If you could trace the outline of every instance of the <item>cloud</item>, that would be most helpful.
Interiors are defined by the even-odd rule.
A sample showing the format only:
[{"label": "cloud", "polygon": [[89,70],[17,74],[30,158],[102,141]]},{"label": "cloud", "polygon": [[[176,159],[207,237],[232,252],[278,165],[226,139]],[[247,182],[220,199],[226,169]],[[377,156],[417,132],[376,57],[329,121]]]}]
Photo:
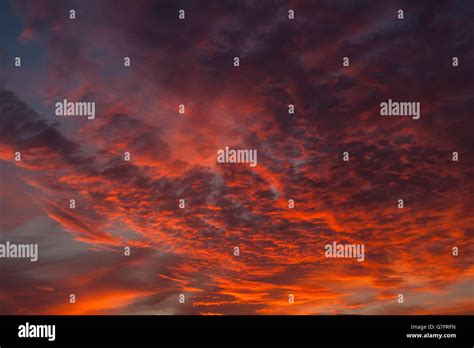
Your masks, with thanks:
[{"label": "cloud", "polygon": [[[44,112],[38,112],[17,97],[21,74],[0,91],[0,156],[10,176],[21,172],[12,192],[29,192],[20,201],[33,200],[32,212],[18,212],[19,202],[3,203],[4,214],[10,216],[1,235],[14,236],[20,229],[32,239],[53,225],[66,240],[61,250],[82,250],[56,264],[52,248],[45,268],[51,276],[38,283],[33,272],[17,275],[10,289],[36,289],[12,296],[2,291],[8,313],[258,314],[419,313],[455,313],[471,311],[465,295],[456,290],[472,281],[472,213],[472,141],[469,108],[473,100],[468,78],[473,68],[464,63],[472,54],[469,32],[473,7],[444,3],[405,6],[406,21],[397,21],[395,8],[378,4],[343,2],[337,5],[329,2],[292,4],[297,15],[293,23],[287,19],[287,3],[212,3],[205,10],[196,4],[167,2],[76,2],[77,20],[69,21],[65,5],[43,0],[37,5],[19,2],[14,10],[26,20],[22,38],[39,42],[48,59],[32,81]],[[60,119],[52,114],[54,102],[63,99],[96,101],[96,120]],[[421,101],[421,120],[379,117],[379,103],[388,99]],[[216,163],[216,151],[226,146],[258,149],[258,167]],[[365,244],[366,262],[324,258],[324,246],[332,242]],[[22,296],[47,296],[42,305],[19,306]],[[447,292],[455,297],[446,307],[431,306]],[[461,66],[455,69],[450,64],[453,52],[464,52]],[[407,305],[401,309],[394,301],[398,293],[407,293]],[[68,293],[80,293],[76,307],[67,303]],[[186,6],[186,21],[179,21],[176,11]],[[35,232],[31,224],[40,214],[42,228]],[[15,151],[22,151],[22,162],[13,162]],[[123,57],[131,56],[131,67],[123,67]],[[459,151],[460,162],[451,161],[452,151]],[[122,255],[125,246],[133,248],[130,258]],[[234,56],[241,57],[241,67],[232,66]],[[350,67],[341,66],[344,56],[350,56]],[[178,302],[179,293],[187,294],[185,305]],[[288,104],[295,104],[295,115],[288,114]],[[451,256],[454,245],[460,249],[459,257]],[[296,304],[288,303],[288,294],[295,294]],[[69,209],[69,199],[76,199],[76,209]],[[404,209],[397,209],[397,200],[404,199]],[[180,103],[186,106],[185,114],[178,113]],[[130,152],[131,162],[124,161],[124,152]],[[288,199],[295,201],[295,209],[289,209]],[[12,263],[6,272],[14,272],[17,265]],[[341,160],[347,150],[350,162]],[[240,255],[234,256],[234,247],[239,247]],[[184,210],[177,205],[184,198]]]}]

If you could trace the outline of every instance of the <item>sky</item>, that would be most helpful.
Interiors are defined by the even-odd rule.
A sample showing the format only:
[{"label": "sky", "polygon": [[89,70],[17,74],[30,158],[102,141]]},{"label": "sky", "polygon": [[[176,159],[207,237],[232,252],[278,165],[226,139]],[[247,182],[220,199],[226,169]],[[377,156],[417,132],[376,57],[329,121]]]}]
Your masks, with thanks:
[{"label": "sky", "polygon": [[[474,4],[470,1],[160,1],[147,0],[0,1],[0,242],[38,244],[39,260],[0,258],[0,314],[188,314],[192,315],[357,314],[474,314],[474,139],[473,135],[474,85]],[[54,105],[62,100],[95,102],[96,118],[57,116]],[[380,116],[380,103],[388,101],[420,102],[421,118]],[[365,260],[325,257],[325,246],[332,243],[365,245]],[[217,151],[225,148],[258,150],[258,164],[217,162]],[[21,67],[14,66],[14,57],[21,57]],[[76,209],[70,209],[70,198],[76,200]],[[131,161],[124,161],[124,152],[130,153]],[[124,66],[124,57],[130,57],[130,66]],[[21,161],[15,161],[15,152],[21,152]],[[76,19],[70,19],[70,10],[75,9]],[[294,115],[287,112],[290,104],[294,105]],[[186,19],[177,17],[182,8]]]}]

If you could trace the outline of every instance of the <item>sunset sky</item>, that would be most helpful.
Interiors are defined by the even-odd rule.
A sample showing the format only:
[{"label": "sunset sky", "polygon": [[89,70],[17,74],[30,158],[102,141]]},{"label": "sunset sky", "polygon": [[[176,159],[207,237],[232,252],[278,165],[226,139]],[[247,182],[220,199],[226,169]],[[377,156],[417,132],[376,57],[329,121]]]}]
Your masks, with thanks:
[{"label": "sunset sky", "polygon": [[[470,1],[136,1],[105,0],[61,1],[0,1],[0,243],[36,243],[39,247],[39,261],[0,258],[0,314],[474,314],[474,3]],[[380,103],[388,100],[421,102],[421,118],[380,116]],[[56,116],[55,104],[64,100],[96,102],[96,118]],[[258,165],[216,163],[217,151],[226,147],[258,150]],[[324,246],[332,243],[365,244],[365,260],[325,258]],[[185,20],[178,19],[178,10],[185,9]],[[76,209],[69,209],[69,199],[76,199]],[[178,303],[178,294],[185,294],[186,303]],[[131,67],[124,67],[124,57],[131,58]],[[459,57],[459,67],[452,66],[452,57]],[[288,104],[295,105],[295,114],[288,114]],[[69,294],[76,294],[76,304],[69,303]],[[288,9],[294,9],[295,19],[288,19]],[[21,152],[22,160],[16,163],[14,152]],[[459,152],[459,161],[452,161],[452,152]],[[404,294],[404,304],[397,303],[397,295]],[[70,9],[76,10],[76,19],[69,19]],[[404,19],[397,19],[398,9],[404,10]],[[21,57],[21,67],[15,67],[15,57]],[[343,57],[348,57],[351,65],[343,67]],[[185,199],[185,209],[177,207],[180,199]],[[185,105],[185,115],[178,112],[179,104]],[[131,154],[131,162],[124,161],[124,152]],[[398,199],[404,200],[404,209],[397,208]],[[343,152],[349,152],[350,161],[343,161]],[[234,57],[240,57],[240,66],[234,66]],[[295,303],[289,303],[288,294],[294,294]],[[459,248],[459,256],[453,256],[453,247]],[[128,245],[132,255],[123,255]]]}]

